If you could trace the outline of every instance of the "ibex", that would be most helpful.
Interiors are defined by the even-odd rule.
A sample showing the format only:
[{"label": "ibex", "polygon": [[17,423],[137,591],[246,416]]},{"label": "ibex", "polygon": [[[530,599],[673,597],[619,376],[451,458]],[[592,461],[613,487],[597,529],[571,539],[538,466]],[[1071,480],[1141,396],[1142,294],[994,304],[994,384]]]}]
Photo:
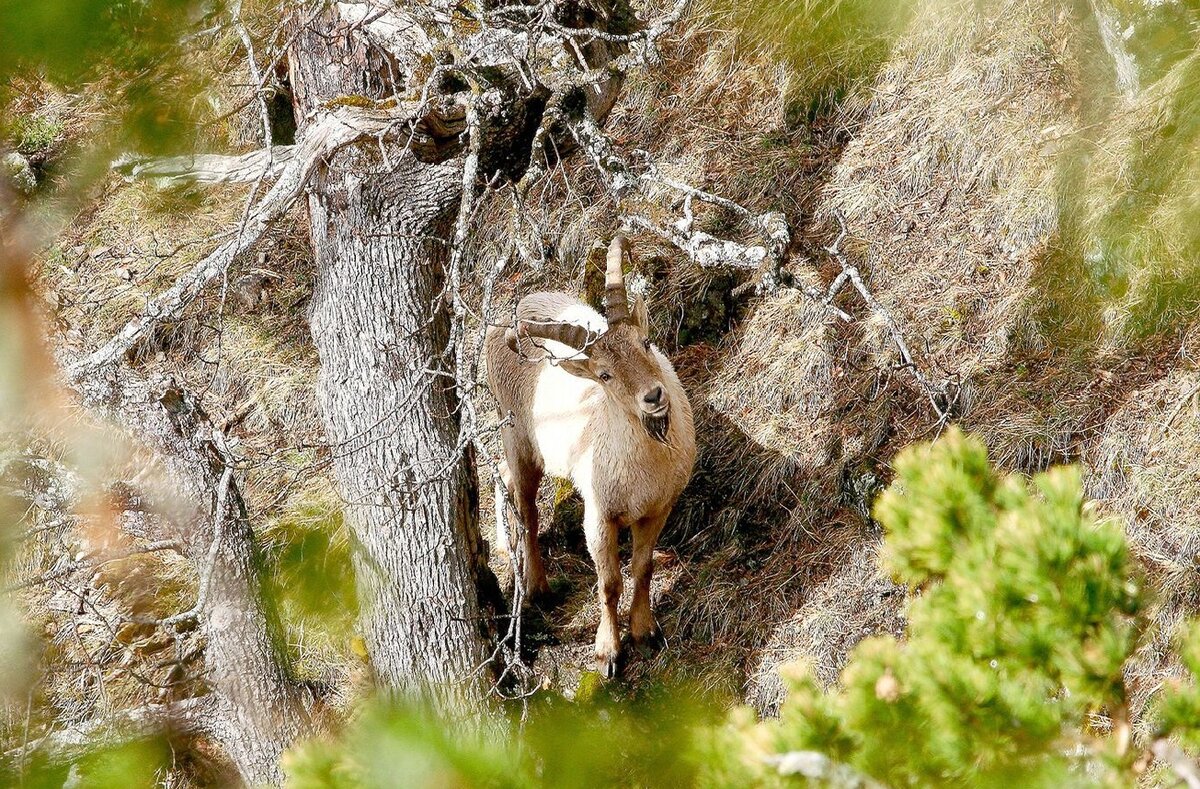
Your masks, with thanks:
[{"label": "ibex", "polygon": [[636,644],[656,641],[662,637],[650,607],[653,550],[662,527],[691,474],[696,454],[692,408],[671,364],[647,337],[648,321],[644,302],[636,297],[631,309],[624,282],[623,259],[631,257],[627,240],[619,235],[611,242],[606,260],[606,319],[573,296],[558,292],[535,292],[519,300],[514,327],[490,329],[487,336],[488,380],[502,414],[511,420],[502,430],[504,454],[501,475],[525,529],[524,546],[527,597],[532,598],[549,590],[538,542],[537,491],[544,474],[570,480],[583,499],[585,539],[597,572],[601,614],[595,642],[597,669],[608,679],[619,673],[621,649],[617,606],[623,589],[617,538],[622,527],[632,530],[631,573],[635,582],[629,629]]}]

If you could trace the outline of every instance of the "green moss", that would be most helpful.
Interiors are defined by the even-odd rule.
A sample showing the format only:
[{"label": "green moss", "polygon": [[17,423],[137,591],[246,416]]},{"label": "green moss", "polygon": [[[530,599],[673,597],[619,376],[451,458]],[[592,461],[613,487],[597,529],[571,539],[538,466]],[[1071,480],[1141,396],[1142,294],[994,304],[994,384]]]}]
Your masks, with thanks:
[{"label": "green moss", "polygon": [[43,153],[50,149],[63,133],[64,127],[62,122],[31,114],[19,116],[13,125],[11,132],[16,150],[24,156],[31,156]]},{"label": "green moss", "polygon": [[565,480],[556,480],[555,485],[553,503],[553,522],[561,530],[565,530],[570,533],[582,528],[584,506],[582,500],[569,482]]},{"label": "green moss", "polygon": [[393,98],[382,100],[376,100],[360,94],[346,94],[329,100],[323,105],[327,109],[334,109],[338,107],[354,107],[368,109],[391,109],[397,105],[397,100]]}]

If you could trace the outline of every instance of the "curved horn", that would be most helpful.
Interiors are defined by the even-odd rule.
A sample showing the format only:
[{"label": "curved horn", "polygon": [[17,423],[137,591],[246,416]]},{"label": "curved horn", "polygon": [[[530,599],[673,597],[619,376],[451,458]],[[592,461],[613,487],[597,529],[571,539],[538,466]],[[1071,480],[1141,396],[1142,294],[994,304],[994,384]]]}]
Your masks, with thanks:
[{"label": "curved horn", "polygon": [[632,257],[628,240],[622,235],[618,235],[613,238],[607,253],[606,281],[606,295],[605,299],[606,315],[609,325],[614,325],[629,320],[630,313],[622,268],[624,256],[628,255]]},{"label": "curved horn", "polygon": [[539,338],[558,342],[582,352],[595,337],[591,335],[586,327],[570,323],[519,320],[514,327],[507,329],[505,337],[508,348],[521,355],[520,340],[524,338]]}]

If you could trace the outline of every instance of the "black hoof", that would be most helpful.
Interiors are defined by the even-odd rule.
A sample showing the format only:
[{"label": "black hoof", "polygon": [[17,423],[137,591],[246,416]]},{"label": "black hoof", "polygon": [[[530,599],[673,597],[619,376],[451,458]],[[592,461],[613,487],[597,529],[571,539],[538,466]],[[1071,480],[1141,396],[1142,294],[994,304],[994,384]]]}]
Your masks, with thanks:
[{"label": "black hoof", "polygon": [[596,656],[596,670],[605,680],[614,680],[621,676],[624,662],[623,657],[623,653],[610,657]]},{"label": "black hoof", "polygon": [[642,657],[649,657],[666,647],[666,639],[660,627],[656,623],[649,632],[641,636],[632,636],[632,643],[634,647]]}]

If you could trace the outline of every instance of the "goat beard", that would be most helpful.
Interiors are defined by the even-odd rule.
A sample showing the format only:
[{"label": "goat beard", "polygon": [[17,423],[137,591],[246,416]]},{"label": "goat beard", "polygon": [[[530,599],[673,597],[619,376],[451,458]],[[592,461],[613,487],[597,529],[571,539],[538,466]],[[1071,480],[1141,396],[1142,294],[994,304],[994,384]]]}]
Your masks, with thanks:
[{"label": "goat beard", "polygon": [[641,420],[644,427],[651,437],[660,442],[666,444],[670,421],[670,410],[668,409],[659,415],[653,415],[642,413]]}]

